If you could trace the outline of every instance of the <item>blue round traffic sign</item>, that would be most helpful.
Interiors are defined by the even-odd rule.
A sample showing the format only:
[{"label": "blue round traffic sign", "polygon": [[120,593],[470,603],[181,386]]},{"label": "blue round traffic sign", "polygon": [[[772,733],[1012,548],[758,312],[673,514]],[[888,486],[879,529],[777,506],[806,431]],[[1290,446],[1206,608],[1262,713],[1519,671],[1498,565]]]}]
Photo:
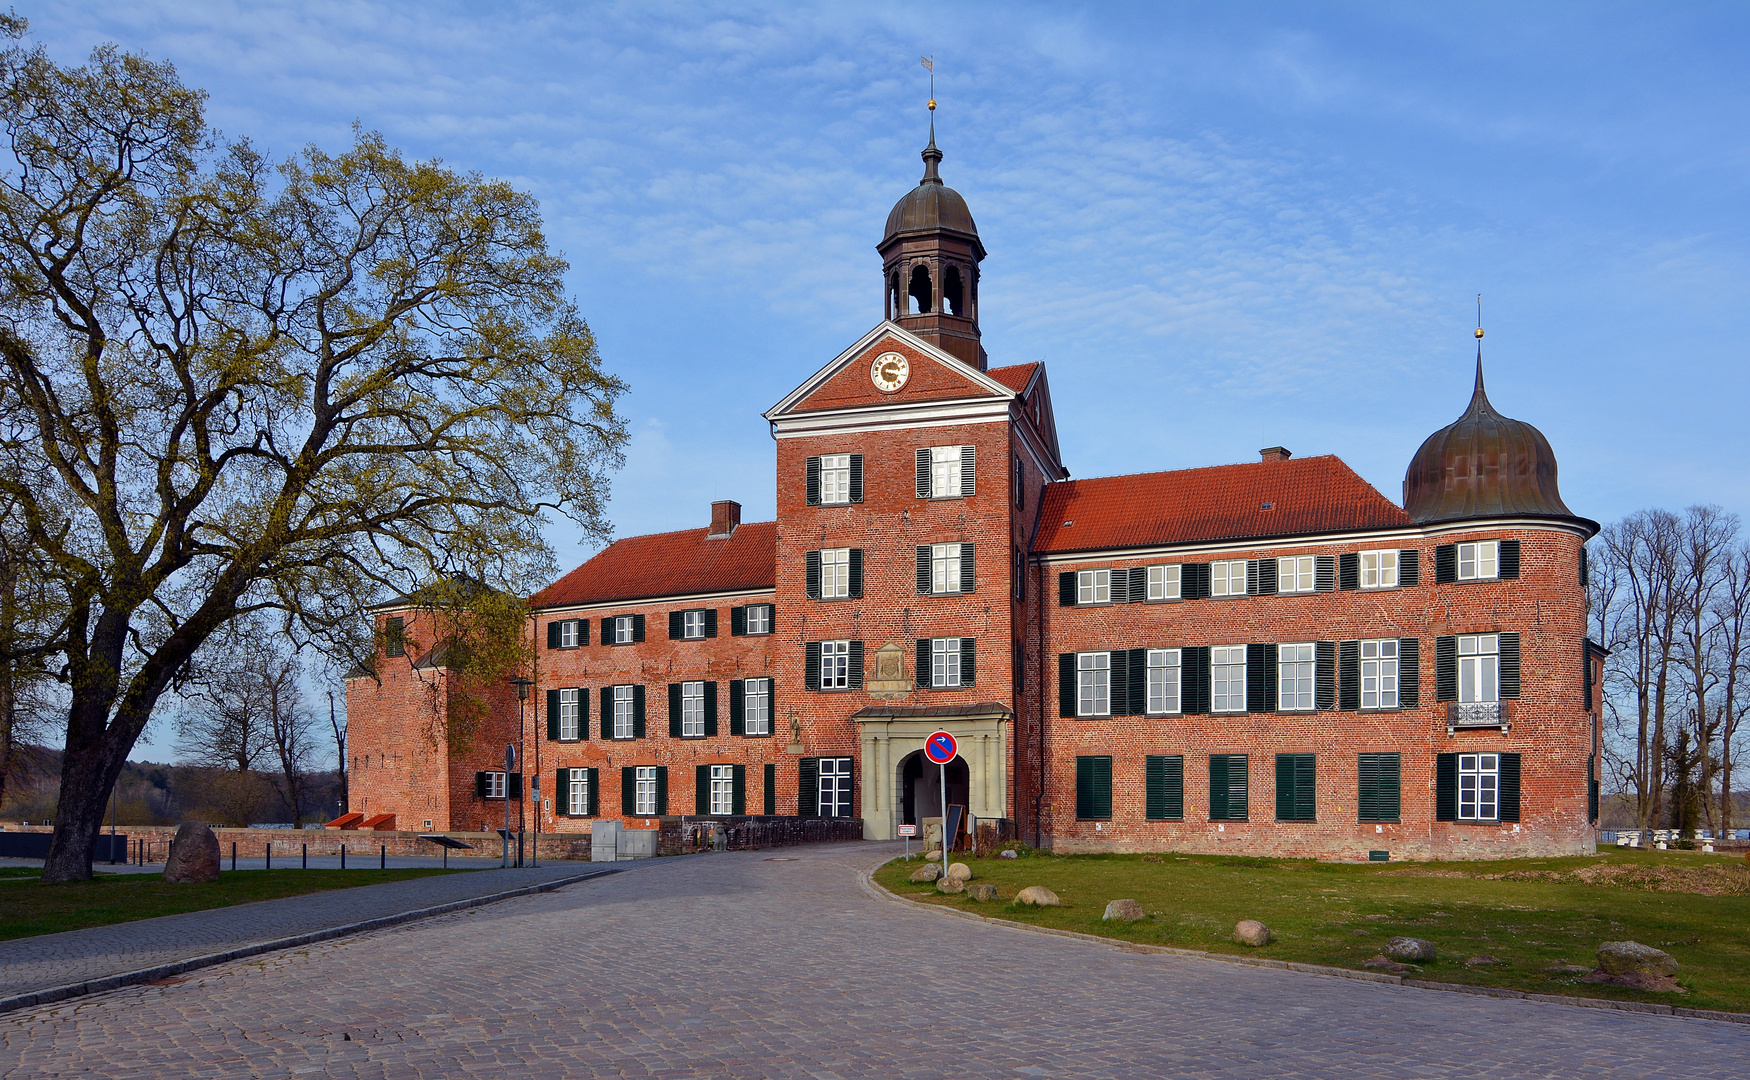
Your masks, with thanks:
[{"label": "blue round traffic sign", "polygon": [[938,730],[926,739],[925,754],[930,762],[940,765],[944,765],[952,761],[957,755],[957,743],[953,735],[945,731]]}]

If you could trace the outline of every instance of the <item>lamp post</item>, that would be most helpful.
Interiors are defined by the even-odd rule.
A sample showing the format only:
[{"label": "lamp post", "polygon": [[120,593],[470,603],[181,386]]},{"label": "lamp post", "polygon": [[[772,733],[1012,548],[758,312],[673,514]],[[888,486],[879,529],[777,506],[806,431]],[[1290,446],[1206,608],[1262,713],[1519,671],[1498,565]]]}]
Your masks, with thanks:
[{"label": "lamp post", "polygon": [[[538,736],[535,743],[534,766],[528,789],[535,802],[536,814],[534,837],[535,848],[531,850],[532,865],[538,868],[538,852],[539,820],[541,804],[540,787],[540,742]],[[519,704],[519,740],[526,738],[526,707],[532,680],[520,676],[509,680],[516,689]],[[519,799],[519,846],[521,839],[521,831],[524,800]]]},{"label": "lamp post", "polygon": [[505,771],[505,820],[503,858],[503,867],[508,868],[510,864],[510,779],[517,761],[517,747],[513,744],[507,744],[504,751]]}]

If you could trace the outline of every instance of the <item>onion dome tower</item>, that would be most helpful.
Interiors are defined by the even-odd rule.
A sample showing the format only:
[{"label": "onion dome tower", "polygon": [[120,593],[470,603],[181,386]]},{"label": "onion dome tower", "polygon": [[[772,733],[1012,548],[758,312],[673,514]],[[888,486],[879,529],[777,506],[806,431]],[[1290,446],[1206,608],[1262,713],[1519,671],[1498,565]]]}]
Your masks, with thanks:
[{"label": "onion dome tower", "polygon": [[1412,459],[1404,480],[1404,510],[1420,525],[1475,518],[1530,517],[1577,519],[1559,497],[1556,459],[1547,438],[1531,424],[1500,415],[1485,394],[1481,357],[1482,330],[1479,326],[1477,367],[1473,395],[1465,413],[1455,422],[1429,436]]},{"label": "onion dome tower", "polygon": [[987,366],[987,357],[981,345],[977,318],[979,263],[986,254],[964,197],[944,184],[937,169],[943,157],[935,142],[933,118],[936,103],[932,98],[929,143],[921,153],[926,168],[920,183],[893,206],[878,250],[883,260],[885,317],[982,372]]}]

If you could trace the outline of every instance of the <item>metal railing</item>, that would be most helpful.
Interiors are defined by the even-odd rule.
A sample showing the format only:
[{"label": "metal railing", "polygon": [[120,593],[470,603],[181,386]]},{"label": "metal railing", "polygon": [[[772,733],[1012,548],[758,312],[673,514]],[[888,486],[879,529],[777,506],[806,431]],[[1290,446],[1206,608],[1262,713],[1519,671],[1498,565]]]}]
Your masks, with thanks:
[{"label": "metal railing", "polygon": [[1504,701],[1489,702],[1448,702],[1448,725],[1455,728],[1472,727],[1499,727],[1509,722],[1508,702]]},{"label": "metal railing", "polygon": [[659,825],[658,854],[678,854],[704,850],[741,850],[815,843],[857,841],[863,838],[862,818],[817,818],[786,816],[726,816],[664,818]]}]

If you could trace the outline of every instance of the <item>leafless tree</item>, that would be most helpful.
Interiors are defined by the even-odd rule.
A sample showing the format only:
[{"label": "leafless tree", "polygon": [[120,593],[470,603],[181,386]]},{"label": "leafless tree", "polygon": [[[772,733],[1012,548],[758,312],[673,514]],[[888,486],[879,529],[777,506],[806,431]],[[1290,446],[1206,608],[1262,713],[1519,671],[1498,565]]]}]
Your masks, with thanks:
[{"label": "leafless tree", "polygon": [[350,810],[350,798],[348,785],[347,736],[347,723],[337,712],[334,692],[328,691],[328,697],[332,737],[335,745],[337,774],[341,797],[341,805],[343,812]]},{"label": "leafless tree", "polygon": [[301,686],[302,668],[295,654],[287,648],[287,640],[262,619],[231,623],[223,633],[210,640],[191,666],[190,686],[179,723],[178,752],[185,762],[248,772],[264,757],[271,757],[280,770],[282,786],[281,796],[295,823],[303,810],[303,778],[314,746],[313,721],[303,703]]}]

